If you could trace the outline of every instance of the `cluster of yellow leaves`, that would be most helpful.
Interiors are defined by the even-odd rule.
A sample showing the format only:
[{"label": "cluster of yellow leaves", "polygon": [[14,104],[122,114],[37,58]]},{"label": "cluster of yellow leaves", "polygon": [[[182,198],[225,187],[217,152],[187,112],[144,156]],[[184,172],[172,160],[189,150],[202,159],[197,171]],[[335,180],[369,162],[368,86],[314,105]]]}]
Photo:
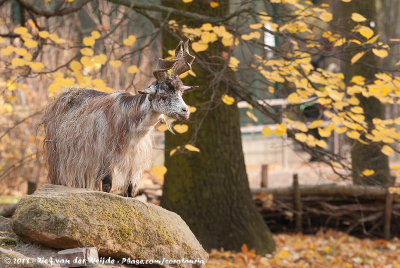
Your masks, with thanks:
[{"label": "cluster of yellow leaves", "polygon": [[206,267],[350,267],[400,267],[400,256],[398,252],[400,249],[400,242],[397,237],[391,241],[366,239],[359,239],[337,231],[328,231],[324,233],[320,232],[315,235],[291,234],[284,234],[272,235],[276,244],[276,251],[272,254],[261,256],[255,254],[254,250],[247,249],[247,246],[243,246],[241,252],[237,252],[218,250],[211,250],[210,257]]},{"label": "cluster of yellow leaves", "polygon": [[183,32],[185,36],[193,40],[195,40],[192,44],[192,49],[196,52],[201,52],[207,50],[209,46],[209,44],[221,39],[222,44],[229,47],[233,45],[234,43],[237,44],[238,40],[235,40],[233,35],[227,31],[224,26],[213,26],[212,24],[208,23],[203,24],[200,28],[190,28],[185,25],[178,25],[175,20],[169,20],[169,27],[175,30],[179,29]]},{"label": "cluster of yellow leaves", "polygon": [[286,124],[282,123],[280,124],[276,124],[272,130],[269,126],[265,126],[262,130],[261,133],[267,137],[273,134],[277,135],[278,136],[284,136],[282,135],[286,134],[287,128]]},{"label": "cluster of yellow leaves", "polygon": [[47,31],[39,31],[38,34],[41,38],[46,39],[48,39],[52,41],[57,44],[62,44],[66,42],[64,39],[58,37],[58,35],[54,33],[51,34]]},{"label": "cluster of yellow leaves", "polygon": [[[374,129],[368,129],[365,119],[364,111],[356,94],[361,94],[365,97],[374,97],[384,104],[391,104],[400,103],[400,78],[384,73],[376,74],[376,79],[368,84],[363,76],[354,76],[351,80],[350,85],[346,87],[343,73],[334,73],[321,69],[314,71],[311,62],[311,55],[307,52],[300,51],[299,46],[295,40],[290,40],[295,50],[288,53],[285,58],[265,59],[261,57],[255,56],[258,61],[253,67],[258,69],[265,79],[272,83],[286,83],[296,90],[288,96],[289,103],[296,104],[306,102],[316,96],[318,103],[326,107],[325,117],[328,122],[327,126],[322,126],[322,121],[311,122],[308,127],[299,122],[288,119],[286,123],[296,131],[307,132],[308,129],[317,128],[319,133],[322,137],[329,137],[333,130],[339,134],[345,133],[347,137],[366,144],[371,143],[383,143],[382,154],[391,155],[394,151],[390,144],[400,139],[400,134],[395,127],[400,120],[384,120],[374,119]],[[322,34],[322,36],[337,45],[347,42],[353,42],[360,45],[369,44],[376,45],[371,51],[379,57],[386,57],[388,46],[378,41],[378,37],[368,26],[357,25],[353,31],[360,33],[367,40],[362,42],[356,39],[347,41],[339,35],[328,31]],[[316,140],[311,136],[304,133],[297,133],[296,139],[309,145],[325,147],[325,142]],[[364,21],[361,14],[352,14],[353,20],[360,22]],[[353,64],[367,52],[363,51],[352,59]],[[264,134],[270,135],[273,131],[264,129]]]},{"label": "cluster of yellow leaves", "polygon": [[[38,47],[38,41],[34,40],[34,37],[29,33],[27,28],[19,26],[14,29],[14,33],[19,34],[23,40],[25,48],[22,47],[18,48],[12,45],[8,45],[7,47],[1,49],[0,53],[5,56],[9,56],[15,53],[16,55],[11,61],[11,65],[15,67],[22,67],[26,66],[30,67],[33,71],[37,72],[41,72],[44,67],[43,63],[39,62],[32,62],[32,54],[26,49],[32,49]],[[65,40],[61,39],[55,34],[50,34],[46,31],[41,31],[37,34],[42,38],[51,40],[58,44],[65,43]]]}]

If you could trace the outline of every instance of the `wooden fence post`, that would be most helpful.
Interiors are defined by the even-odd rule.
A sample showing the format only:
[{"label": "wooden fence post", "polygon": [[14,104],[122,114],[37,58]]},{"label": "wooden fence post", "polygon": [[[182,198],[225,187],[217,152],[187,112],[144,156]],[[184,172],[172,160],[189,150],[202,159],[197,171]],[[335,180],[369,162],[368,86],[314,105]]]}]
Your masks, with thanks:
[{"label": "wooden fence post", "polygon": [[302,207],[300,191],[298,178],[298,174],[294,174],[293,177],[293,195],[295,214],[295,231],[298,232],[302,232]]},{"label": "wooden fence post", "polygon": [[268,165],[266,164],[262,164],[261,169],[261,188],[267,188],[268,186]]},{"label": "wooden fence post", "polygon": [[[384,233],[383,234],[385,240],[390,240],[391,236],[391,219],[393,207],[393,194],[389,193],[389,191],[387,191],[385,202],[384,217],[384,224],[383,228]],[[389,183],[390,186],[394,185],[396,177],[395,176],[391,176],[390,185]]]}]

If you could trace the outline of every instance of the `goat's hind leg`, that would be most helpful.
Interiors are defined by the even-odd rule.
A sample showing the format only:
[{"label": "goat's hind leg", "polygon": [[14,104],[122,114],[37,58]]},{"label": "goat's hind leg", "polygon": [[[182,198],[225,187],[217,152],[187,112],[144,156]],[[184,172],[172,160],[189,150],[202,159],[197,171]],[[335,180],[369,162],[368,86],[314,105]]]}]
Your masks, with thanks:
[{"label": "goat's hind leg", "polygon": [[112,179],[111,175],[108,175],[104,177],[102,181],[102,191],[105,192],[109,193],[111,191],[112,185]]}]

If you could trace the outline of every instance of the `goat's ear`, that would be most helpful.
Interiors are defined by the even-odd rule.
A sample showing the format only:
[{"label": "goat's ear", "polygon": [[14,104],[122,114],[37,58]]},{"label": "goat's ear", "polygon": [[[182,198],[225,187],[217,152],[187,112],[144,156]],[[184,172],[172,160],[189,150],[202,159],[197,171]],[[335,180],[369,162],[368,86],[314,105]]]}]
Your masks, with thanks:
[{"label": "goat's ear", "polygon": [[138,91],[139,94],[148,94],[152,95],[156,94],[156,90],[154,86],[149,86],[151,87],[141,90]]},{"label": "goat's ear", "polygon": [[182,88],[184,93],[191,91],[199,87],[197,86],[183,86]]}]

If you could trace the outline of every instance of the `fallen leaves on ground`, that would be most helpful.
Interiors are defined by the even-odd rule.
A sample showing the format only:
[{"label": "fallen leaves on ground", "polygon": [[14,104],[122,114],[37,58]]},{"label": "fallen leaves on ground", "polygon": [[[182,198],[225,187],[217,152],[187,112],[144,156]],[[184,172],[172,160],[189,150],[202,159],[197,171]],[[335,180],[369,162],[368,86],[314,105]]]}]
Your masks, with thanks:
[{"label": "fallen leaves on ground", "polygon": [[400,241],[397,237],[390,241],[386,241],[381,239],[361,239],[353,237],[341,232],[333,231],[328,231],[324,233],[320,232],[315,235],[291,234],[283,234],[273,235],[276,245],[276,251],[272,254],[261,256],[255,254],[254,250],[248,249],[246,245],[242,246],[242,251],[238,253],[227,251],[223,251],[211,250],[210,257],[206,267],[322,267],[385,267],[400,268]]}]

